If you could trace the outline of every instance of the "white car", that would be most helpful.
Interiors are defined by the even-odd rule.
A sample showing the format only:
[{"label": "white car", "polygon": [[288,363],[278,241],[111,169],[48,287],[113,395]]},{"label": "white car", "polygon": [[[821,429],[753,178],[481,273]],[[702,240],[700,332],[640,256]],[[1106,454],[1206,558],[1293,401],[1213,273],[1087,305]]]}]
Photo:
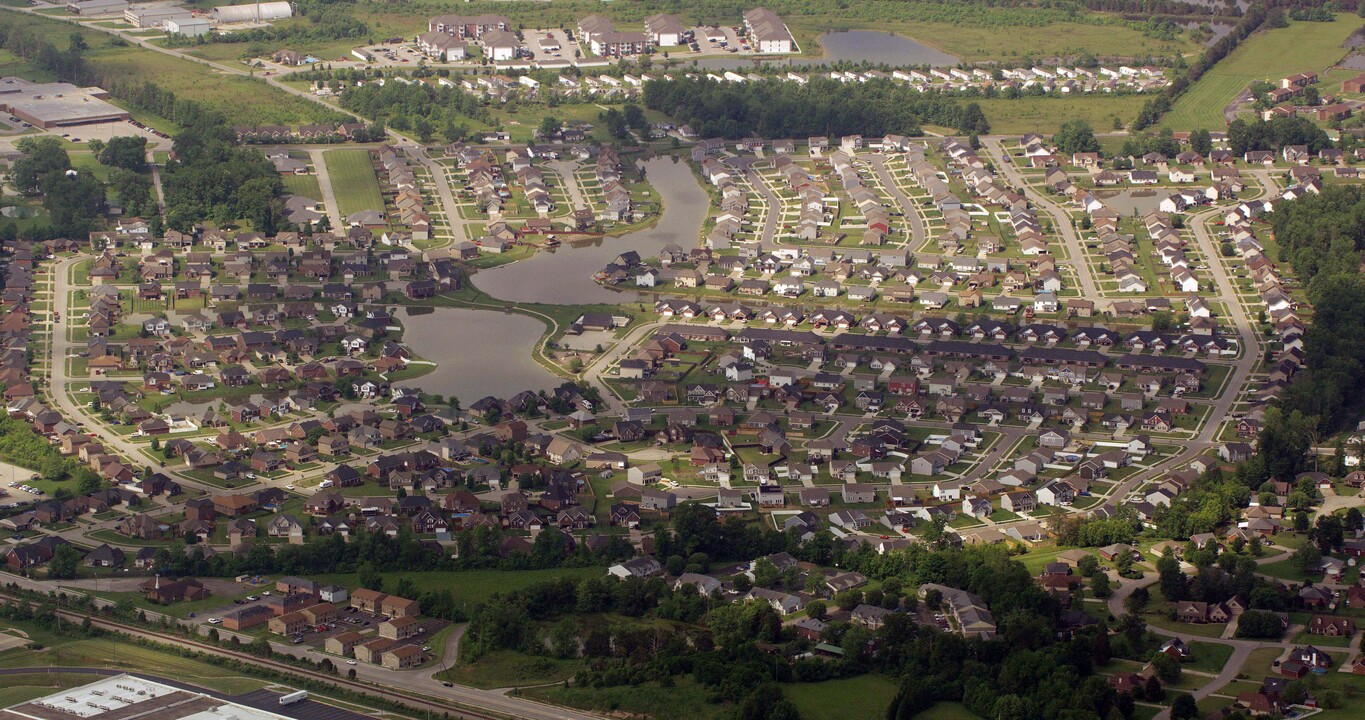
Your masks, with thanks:
[{"label": "white car", "polygon": [[295,490],[295,485],[291,484],[285,486],[285,489],[291,491]]},{"label": "white car", "polygon": [[218,617],[212,617],[214,618],[209,618],[207,622],[212,625],[217,625],[222,623],[222,619]]},{"label": "white car", "polygon": [[351,660],[347,660],[347,664],[350,665],[356,665],[358,664],[356,660],[354,659],[349,659]]}]

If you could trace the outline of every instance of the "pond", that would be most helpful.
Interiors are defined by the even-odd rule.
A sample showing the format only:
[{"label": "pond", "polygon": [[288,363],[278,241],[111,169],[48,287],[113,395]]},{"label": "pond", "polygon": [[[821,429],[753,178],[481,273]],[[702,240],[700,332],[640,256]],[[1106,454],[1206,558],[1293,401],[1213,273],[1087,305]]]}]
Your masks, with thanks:
[{"label": "pond", "polygon": [[541,321],[523,315],[493,311],[447,308],[410,308],[403,317],[404,341],[421,359],[436,363],[435,371],[402,384],[416,386],[429,393],[458,398],[466,405],[489,395],[506,398],[524,390],[550,390],[563,382],[532,359],[533,350],[546,327]]},{"label": "pond", "polygon": [[673,242],[686,249],[695,247],[699,240],[701,227],[707,215],[709,200],[687,163],[671,156],[651,158],[644,163],[646,178],[663,203],[663,215],[654,227],[616,237],[604,237],[585,243],[570,243],[552,251],[541,251],[528,259],[497,268],[478,272],[471,281],[481,290],[496,298],[509,301],[554,304],[580,304],[632,302],[640,296],[632,291],[620,292],[595,283],[592,276],[624,251],[634,250],[643,258],[657,256],[661,248]]},{"label": "pond", "polygon": [[793,67],[827,65],[839,62],[869,63],[896,66],[934,66],[947,67],[959,65],[961,59],[905,36],[887,32],[867,30],[844,30],[824,33],[817,39],[825,52],[821,58],[796,57],[792,58],[771,57],[760,60],[747,56],[705,58],[695,61],[698,68],[716,70],[747,70],[759,65],[775,67],[789,66]]},{"label": "pond", "polygon": [[1139,216],[1159,210],[1160,201],[1170,194],[1170,190],[1144,189],[1106,190],[1101,189],[1094,191],[1095,196],[1103,201],[1105,205],[1123,217],[1130,217],[1136,212]]}]

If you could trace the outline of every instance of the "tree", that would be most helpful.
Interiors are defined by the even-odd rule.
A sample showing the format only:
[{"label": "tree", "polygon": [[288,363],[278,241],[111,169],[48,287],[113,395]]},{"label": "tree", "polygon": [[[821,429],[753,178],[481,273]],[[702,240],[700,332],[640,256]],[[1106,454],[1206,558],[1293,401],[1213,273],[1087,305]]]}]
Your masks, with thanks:
[{"label": "tree", "polygon": [[74,547],[68,544],[58,546],[48,564],[48,576],[55,579],[71,579],[76,577],[79,562],[82,554]]},{"label": "tree", "polygon": [[1151,659],[1151,663],[1155,672],[1155,676],[1163,683],[1168,685],[1178,682],[1181,676],[1181,668],[1177,660],[1176,660],[1166,653],[1158,651],[1153,654]]},{"label": "tree", "polygon": [[1068,155],[1076,153],[1098,152],[1100,147],[1091,126],[1086,120],[1074,119],[1062,123],[1053,137],[1053,142],[1059,152]]},{"label": "tree", "polygon": [[1150,594],[1146,587],[1138,587],[1131,592],[1124,600],[1125,611],[1131,614],[1139,615],[1144,611],[1148,604],[1150,599]]},{"label": "tree", "polygon": [[1101,599],[1107,598],[1112,595],[1112,591],[1108,575],[1104,573],[1096,573],[1091,582],[1091,589],[1094,596]]},{"label": "tree", "polygon": [[1196,702],[1192,694],[1186,693],[1180,693],[1175,699],[1171,707],[1171,716],[1172,720],[1194,720],[1199,717],[1199,710]]},{"label": "tree", "polygon": [[825,601],[817,600],[806,605],[807,616],[817,620],[824,620],[827,615],[827,607]]},{"label": "tree", "polygon": [[62,146],[59,138],[48,136],[33,138],[23,138],[16,143],[17,149],[25,154],[11,164],[10,180],[15,189],[24,194],[31,195],[39,192],[43,178],[50,174],[64,172],[72,167],[69,156]]},{"label": "tree", "polygon": [[1316,545],[1311,544],[1307,544],[1294,552],[1291,556],[1291,561],[1296,570],[1305,575],[1317,572],[1321,563],[1322,553]]},{"label": "tree", "polygon": [[1236,632],[1236,637],[1241,638],[1266,639],[1278,639],[1283,635],[1284,627],[1278,614],[1270,611],[1249,609],[1241,614]]},{"label": "tree", "polygon": [[98,162],[104,165],[120,168],[136,173],[146,172],[148,168],[146,158],[146,138],[142,136],[118,136],[110,139],[98,154]]},{"label": "tree", "polygon": [[1157,563],[1157,567],[1160,577],[1159,581],[1163,596],[1171,603],[1188,599],[1189,593],[1187,579],[1169,547]]},{"label": "tree", "polygon": [[1210,131],[1206,129],[1199,129],[1192,132],[1189,139],[1191,150],[1201,155],[1207,156],[1213,149]]},{"label": "tree", "polygon": [[562,123],[560,119],[551,115],[546,115],[541,122],[538,130],[539,136],[543,139],[548,139],[558,134],[562,128]]}]

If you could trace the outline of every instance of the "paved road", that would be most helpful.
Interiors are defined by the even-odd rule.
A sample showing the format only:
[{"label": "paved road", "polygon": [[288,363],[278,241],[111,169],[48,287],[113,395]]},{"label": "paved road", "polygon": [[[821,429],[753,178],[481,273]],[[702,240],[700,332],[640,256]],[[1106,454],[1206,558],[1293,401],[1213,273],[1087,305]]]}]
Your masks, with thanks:
[{"label": "paved road", "polygon": [[910,229],[913,249],[921,247],[926,238],[927,231],[925,223],[917,203],[902,191],[885,164],[885,156],[879,153],[873,153],[861,157],[879,178],[885,189],[895,200],[899,206]]},{"label": "paved road", "polygon": [[1064,256],[1076,274],[1082,297],[1094,299],[1097,311],[1101,309],[1103,297],[1087,258],[1084,244],[1074,227],[1070,212],[1036,189],[1025,179],[1012,162],[1005,161],[1009,154],[1004,148],[1000,137],[982,138],[982,148],[991,157],[998,172],[1013,187],[1022,189],[1029,200],[1041,213],[1051,217],[1057,233],[1062,237]]},{"label": "paved road", "polygon": [[570,203],[574,209],[587,209],[589,205],[575,174],[576,162],[564,160],[547,161],[546,166],[550,168],[560,176],[564,188],[570,199]]}]

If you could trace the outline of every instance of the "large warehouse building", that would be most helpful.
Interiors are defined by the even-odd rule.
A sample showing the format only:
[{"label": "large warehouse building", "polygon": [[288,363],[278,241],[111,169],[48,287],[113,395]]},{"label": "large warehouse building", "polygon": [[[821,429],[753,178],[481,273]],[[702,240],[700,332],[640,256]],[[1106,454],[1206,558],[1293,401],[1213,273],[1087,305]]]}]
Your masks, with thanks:
[{"label": "large warehouse building", "polygon": [[[125,674],[102,678],[94,682],[0,710],[0,720],[132,720],[136,718],[163,720],[287,720],[286,716]],[[339,710],[335,717],[347,717],[353,715]]]},{"label": "large warehouse building", "polygon": [[274,20],[285,19],[292,17],[292,8],[288,2],[276,1],[218,7],[212,10],[215,20],[220,23],[231,23],[262,22]]},{"label": "large warehouse building", "polygon": [[68,83],[34,83],[19,77],[0,77],[0,109],[21,118],[39,128],[48,128],[126,120],[130,117],[128,112],[106,101],[107,92],[99,88],[81,88]]}]

